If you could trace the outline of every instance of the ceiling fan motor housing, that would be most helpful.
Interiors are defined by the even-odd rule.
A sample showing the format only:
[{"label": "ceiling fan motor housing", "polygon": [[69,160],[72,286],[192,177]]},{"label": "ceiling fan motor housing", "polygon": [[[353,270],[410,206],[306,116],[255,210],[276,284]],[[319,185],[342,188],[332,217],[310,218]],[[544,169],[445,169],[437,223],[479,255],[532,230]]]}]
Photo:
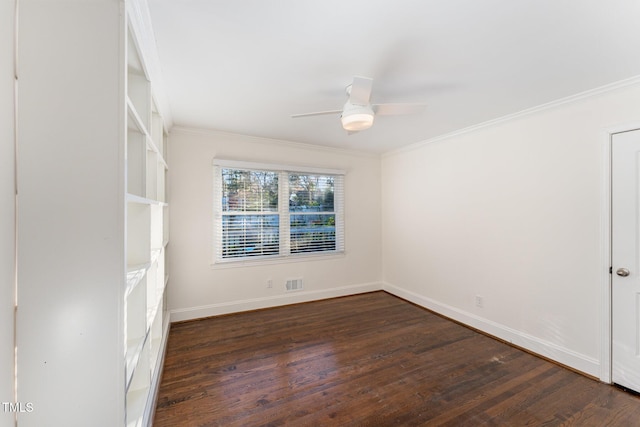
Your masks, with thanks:
[{"label": "ceiling fan motor housing", "polygon": [[341,121],[344,129],[351,132],[355,132],[365,130],[372,126],[374,119],[374,113],[372,107],[369,105],[355,105],[348,101],[344,106],[341,117]]}]

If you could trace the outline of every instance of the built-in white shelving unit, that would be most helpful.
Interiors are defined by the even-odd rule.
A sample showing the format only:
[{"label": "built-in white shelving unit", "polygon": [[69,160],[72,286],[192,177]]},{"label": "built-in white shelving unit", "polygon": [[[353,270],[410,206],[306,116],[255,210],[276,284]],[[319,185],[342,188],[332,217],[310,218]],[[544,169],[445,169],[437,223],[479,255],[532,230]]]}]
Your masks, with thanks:
[{"label": "built-in white shelving unit", "polygon": [[19,205],[18,219],[19,299],[17,317],[18,402],[32,402],[34,411],[17,415],[20,427],[51,425],[111,427],[134,427],[151,425],[169,327],[166,291],[169,281],[165,259],[169,241],[167,184],[167,127],[157,103],[157,91],[149,71],[153,69],[152,43],[145,0],[92,0],[90,8],[82,2],[71,2],[60,8],[60,3],[21,0],[19,17],[18,78],[20,85],[17,113]]},{"label": "built-in white shelving unit", "polygon": [[127,173],[126,220],[127,285],[124,293],[126,342],[125,350],[126,370],[126,427],[136,427],[148,424],[154,404],[153,398],[157,389],[161,367],[162,356],[168,328],[168,321],[164,304],[168,279],[165,267],[166,248],[168,241],[168,209],[165,180],[168,167],[166,160],[166,144],[167,136],[163,120],[155,104],[149,78],[145,71],[143,56],[137,46],[134,28],[129,27],[126,34],[127,40],[126,107],[127,111],[126,166]]}]

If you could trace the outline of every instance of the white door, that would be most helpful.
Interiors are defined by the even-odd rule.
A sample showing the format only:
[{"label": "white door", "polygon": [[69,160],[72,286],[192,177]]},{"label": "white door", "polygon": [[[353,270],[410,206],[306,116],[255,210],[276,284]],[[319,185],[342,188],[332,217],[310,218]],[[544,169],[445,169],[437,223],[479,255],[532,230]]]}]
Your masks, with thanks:
[{"label": "white door", "polygon": [[612,258],[612,379],[614,383],[640,392],[640,130],[613,134],[612,143]]}]

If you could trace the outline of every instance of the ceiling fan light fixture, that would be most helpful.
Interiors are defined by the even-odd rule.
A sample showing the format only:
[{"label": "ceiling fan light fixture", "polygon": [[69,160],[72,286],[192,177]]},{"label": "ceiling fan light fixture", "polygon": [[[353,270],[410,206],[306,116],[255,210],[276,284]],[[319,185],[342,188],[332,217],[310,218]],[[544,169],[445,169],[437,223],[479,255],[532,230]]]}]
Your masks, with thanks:
[{"label": "ceiling fan light fixture", "polygon": [[374,119],[374,113],[369,110],[363,111],[356,111],[348,113],[344,112],[341,118],[342,125],[344,129],[350,132],[355,132],[365,130],[371,127],[373,123]]},{"label": "ceiling fan light fixture", "polygon": [[423,110],[425,105],[415,103],[413,104],[401,103],[372,104],[370,100],[373,81],[371,78],[355,76],[351,85],[347,86],[346,92],[348,98],[342,110],[321,111],[317,112],[291,115],[293,118],[341,113],[341,122],[342,126],[349,134],[365,130],[372,126],[376,115],[399,115],[416,113]]}]

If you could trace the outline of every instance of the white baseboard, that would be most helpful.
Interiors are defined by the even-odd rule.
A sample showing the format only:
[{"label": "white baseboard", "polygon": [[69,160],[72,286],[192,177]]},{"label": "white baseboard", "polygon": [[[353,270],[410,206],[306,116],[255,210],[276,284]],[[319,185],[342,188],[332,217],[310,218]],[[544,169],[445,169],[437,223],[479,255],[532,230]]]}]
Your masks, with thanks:
[{"label": "white baseboard", "polygon": [[600,374],[600,364],[598,360],[553,343],[483,318],[476,315],[442,303],[415,293],[387,283],[383,283],[383,290],[418,305],[454,320],[527,350],[597,378]]},{"label": "white baseboard", "polygon": [[171,322],[177,322],[272,307],[358,294],[382,290],[495,337],[545,357],[594,377],[599,377],[601,368],[598,360],[553,343],[478,316],[393,285],[386,283],[375,282],[320,290],[306,291],[296,291],[271,297],[249,299],[171,310],[170,315]]},{"label": "white baseboard", "polygon": [[240,300],[194,307],[176,309],[170,310],[171,322],[176,322],[240,312],[299,303],[364,293],[382,290],[382,284],[378,282],[369,283],[346,286],[320,290],[298,291],[293,291],[288,293],[270,297],[259,298]]}]

